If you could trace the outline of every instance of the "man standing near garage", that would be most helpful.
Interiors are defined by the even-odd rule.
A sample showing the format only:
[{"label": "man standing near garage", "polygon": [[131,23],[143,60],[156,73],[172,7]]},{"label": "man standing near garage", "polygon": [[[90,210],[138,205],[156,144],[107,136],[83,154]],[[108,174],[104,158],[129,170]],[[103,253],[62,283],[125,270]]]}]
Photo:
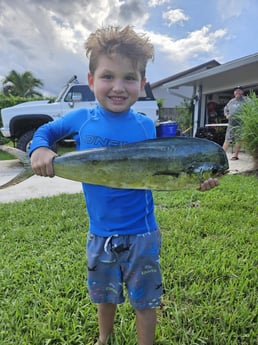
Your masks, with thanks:
[{"label": "man standing near garage", "polygon": [[238,133],[237,129],[241,125],[238,118],[237,119],[237,115],[241,107],[244,103],[246,100],[244,96],[243,97],[244,91],[242,86],[236,86],[234,89],[234,98],[233,98],[228,102],[224,108],[224,114],[225,116],[228,120],[228,125],[226,133],[225,140],[223,145],[223,149],[226,151],[228,150],[230,143],[234,142],[234,152],[232,157],[231,160],[237,160],[240,158],[238,157],[241,147],[240,139]]}]

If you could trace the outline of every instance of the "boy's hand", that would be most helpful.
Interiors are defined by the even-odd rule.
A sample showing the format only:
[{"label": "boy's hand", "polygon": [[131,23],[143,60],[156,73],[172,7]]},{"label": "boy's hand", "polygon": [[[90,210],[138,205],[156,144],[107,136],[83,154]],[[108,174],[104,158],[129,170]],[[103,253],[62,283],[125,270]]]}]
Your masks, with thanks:
[{"label": "boy's hand", "polygon": [[50,149],[46,147],[41,147],[33,151],[33,152],[31,156],[31,165],[33,170],[36,175],[38,175],[46,177],[54,177],[53,163],[53,159],[58,156],[57,154]]},{"label": "boy's hand", "polygon": [[208,178],[210,179],[205,180],[201,185],[199,189],[201,191],[205,191],[213,188],[217,186],[218,186],[219,182],[218,179]]}]

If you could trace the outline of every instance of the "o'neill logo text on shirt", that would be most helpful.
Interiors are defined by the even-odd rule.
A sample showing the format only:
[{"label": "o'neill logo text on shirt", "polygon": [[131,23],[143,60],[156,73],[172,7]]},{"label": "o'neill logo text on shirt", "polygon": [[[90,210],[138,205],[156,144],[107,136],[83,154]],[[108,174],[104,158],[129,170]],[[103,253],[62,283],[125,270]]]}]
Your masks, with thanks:
[{"label": "o'neill logo text on shirt", "polygon": [[83,142],[89,145],[94,145],[95,147],[116,146],[117,146],[128,143],[126,141],[122,141],[108,138],[104,138],[100,136],[86,135],[87,136],[83,138]]}]

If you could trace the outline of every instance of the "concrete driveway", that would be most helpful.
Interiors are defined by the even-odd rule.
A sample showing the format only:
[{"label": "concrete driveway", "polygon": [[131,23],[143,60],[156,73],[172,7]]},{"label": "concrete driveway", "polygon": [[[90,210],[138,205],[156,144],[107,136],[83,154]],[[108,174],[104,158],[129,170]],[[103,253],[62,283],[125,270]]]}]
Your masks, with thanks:
[{"label": "concrete driveway", "polygon": [[[81,183],[57,177],[51,178],[46,178],[38,176],[32,176],[32,177],[17,185],[1,190],[0,191],[0,203],[11,202],[34,198],[47,197],[64,193],[70,194],[82,192]],[[18,160],[11,160],[9,161],[0,161],[0,185],[4,184],[21,171],[21,167]],[[228,154],[230,173],[238,173],[243,171],[250,170],[253,166],[253,161],[251,157],[245,153],[241,151],[239,160],[235,161],[230,160],[232,154]]]}]

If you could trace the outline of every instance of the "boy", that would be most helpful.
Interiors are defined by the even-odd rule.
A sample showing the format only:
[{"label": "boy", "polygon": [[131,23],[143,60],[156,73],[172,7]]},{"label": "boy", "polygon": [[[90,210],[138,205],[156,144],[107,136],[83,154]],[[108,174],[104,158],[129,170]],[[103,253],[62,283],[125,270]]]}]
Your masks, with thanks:
[{"label": "boy", "polygon": [[[90,222],[87,241],[88,283],[91,300],[98,304],[99,339],[96,344],[105,344],[113,330],[116,305],[124,301],[123,284],[127,288],[129,300],[136,313],[136,326],[139,345],[152,345],[154,341],[156,321],[156,308],[160,304],[162,285],[159,263],[160,233],[155,219],[152,193],[148,190],[127,190],[110,188],[82,183]],[[151,119],[135,112],[130,108],[137,100],[145,84],[145,69],[148,61],[154,58],[154,49],[147,36],[136,34],[132,27],[128,26],[123,29],[116,27],[102,28],[91,34],[85,44],[86,54],[89,58],[88,84],[94,93],[99,104],[91,110],[85,109],[74,110],[59,120],[46,124],[36,131],[31,147],[31,163],[35,173],[42,176],[54,176],[52,161],[56,154],[49,149],[54,142],[67,135],[75,135],[79,150],[150,139],[156,136],[155,126]],[[209,189],[218,184],[217,180],[209,179],[202,184],[201,190]]]}]

